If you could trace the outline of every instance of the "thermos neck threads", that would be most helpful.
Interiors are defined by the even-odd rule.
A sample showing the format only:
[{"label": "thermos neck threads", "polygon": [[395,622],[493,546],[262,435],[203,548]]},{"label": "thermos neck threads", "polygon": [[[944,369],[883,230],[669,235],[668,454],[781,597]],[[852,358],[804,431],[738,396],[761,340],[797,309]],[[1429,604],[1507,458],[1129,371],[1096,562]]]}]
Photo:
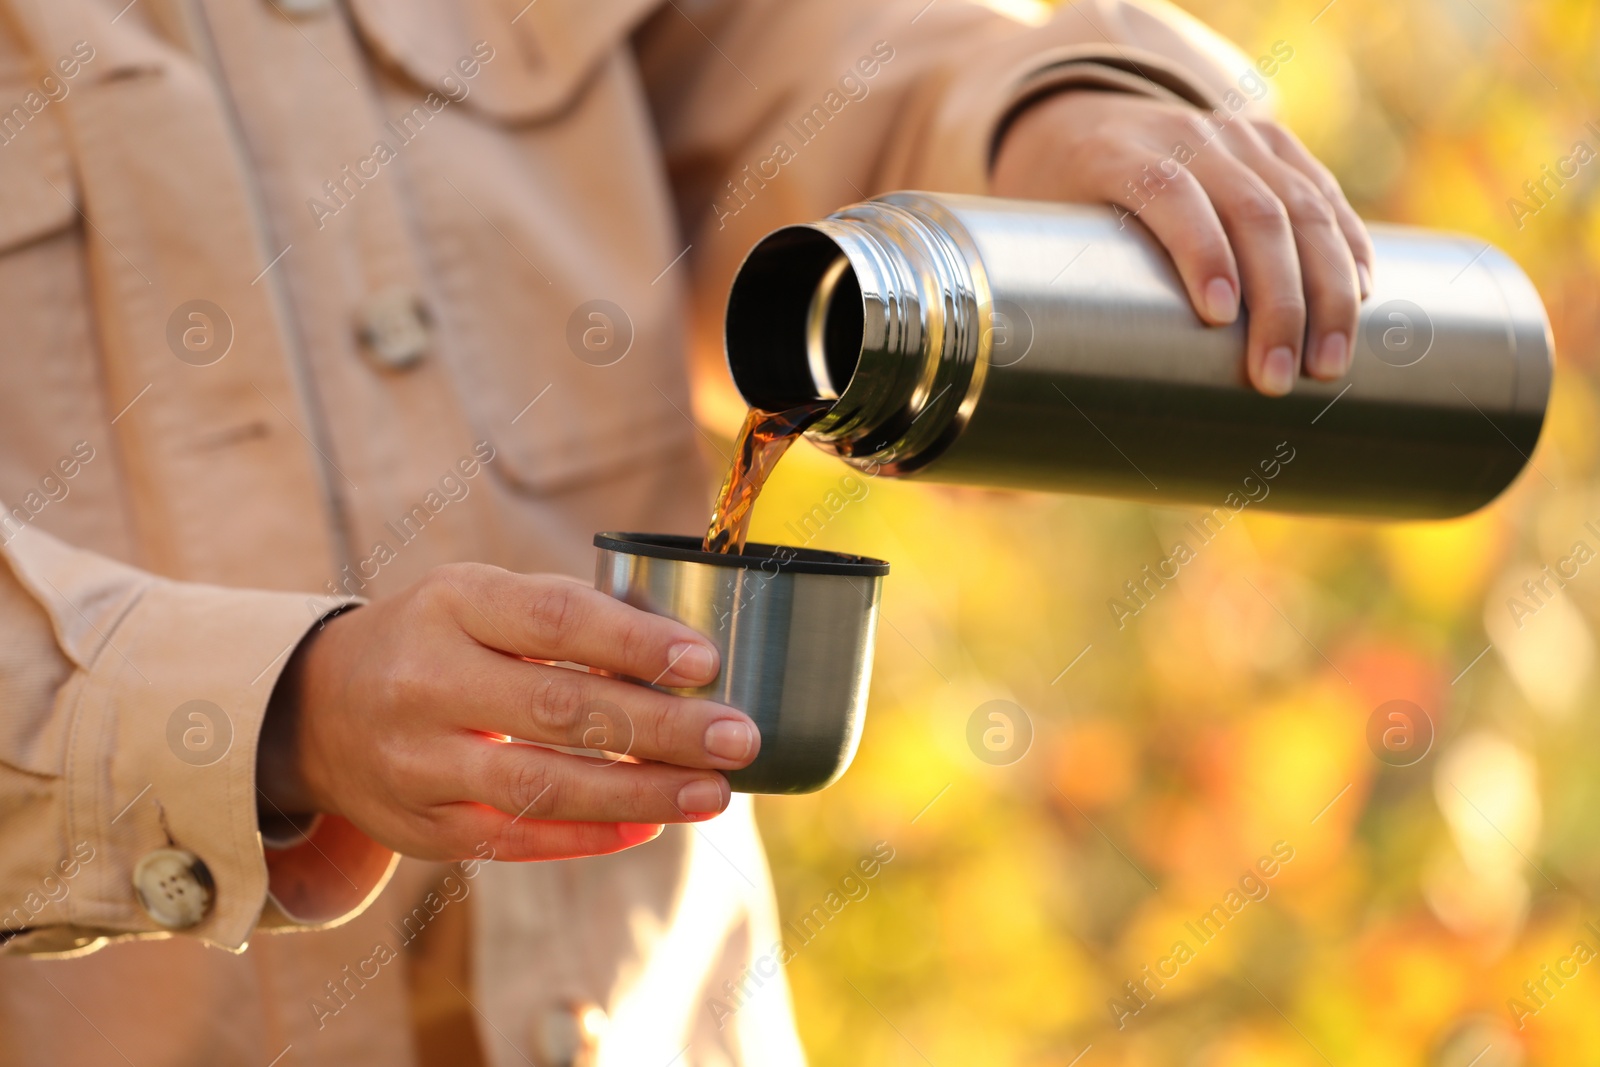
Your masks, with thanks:
[{"label": "thermos neck threads", "polygon": [[774,411],[821,399],[835,403],[806,434],[818,446],[860,466],[882,467],[888,473],[908,473],[930,463],[960,432],[974,407],[988,361],[989,337],[983,327],[991,303],[981,261],[959,224],[936,204],[910,193],[852,206],[821,222],[779,229],[754,247],[738,271],[730,293],[725,342],[732,376],[743,398],[753,406]]}]

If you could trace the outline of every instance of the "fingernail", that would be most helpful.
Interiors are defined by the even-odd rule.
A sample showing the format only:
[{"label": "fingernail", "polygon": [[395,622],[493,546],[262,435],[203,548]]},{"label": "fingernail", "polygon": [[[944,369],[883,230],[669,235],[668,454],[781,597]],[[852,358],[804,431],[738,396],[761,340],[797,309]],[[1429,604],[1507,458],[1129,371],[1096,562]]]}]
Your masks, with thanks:
[{"label": "fingernail", "polygon": [[712,756],[742,764],[748,761],[754,754],[757,742],[757,734],[752,724],[741,720],[725,719],[714,722],[707,728],[704,739],[705,750]]},{"label": "fingernail", "polygon": [[1261,390],[1269,395],[1280,396],[1289,393],[1292,389],[1295,370],[1295,358],[1293,352],[1289,347],[1280,345],[1268,351],[1264,360],[1261,373]]},{"label": "fingernail", "polygon": [[672,646],[669,653],[670,672],[686,680],[707,683],[714,679],[717,673],[716,655],[704,644],[693,642],[683,642]]},{"label": "fingernail", "polygon": [[1204,292],[1207,315],[1212,320],[1220,324],[1230,323],[1236,319],[1238,311],[1238,299],[1236,290],[1229,279],[1218,277],[1210,280],[1207,284]]},{"label": "fingernail", "polygon": [[1361,299],[1366,299],[1372,291],[1372,278],[1371,271],[1365,263],[1357,263],[1357,270]]},{"label": "fingernail", "polygon": [[1321,344],[1314,354],[1314,371],[1317,375],[1328,378],[1337,378],[1346,371],[1349,352],[1349,345],[1347,337],[1343,332],[1336,331],[1325,336]]},{"label": "fingernail", "polygon": [[720,781],[712,779],[698,779],[688,783],[681,788],[676,799],[677,806],[685,815],[718,813],[725,805],[723,788]]}]

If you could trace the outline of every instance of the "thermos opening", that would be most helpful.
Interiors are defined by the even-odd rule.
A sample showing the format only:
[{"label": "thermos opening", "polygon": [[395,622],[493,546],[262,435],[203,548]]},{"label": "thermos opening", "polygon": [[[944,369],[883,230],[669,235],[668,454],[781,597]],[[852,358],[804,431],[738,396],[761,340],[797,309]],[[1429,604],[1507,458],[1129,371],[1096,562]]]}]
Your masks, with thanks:
[{"label": "thermos opening", "polygon": [[979,326],[989,297],[975,246],[931,199],[904,193],[905,202],[882,200],[853,205],[827,220],[775,230],[755,246],[738,269],[731,285],[724,339],[733,380],[744,399],[755,408],[778,412],[822,400],[830,406],[804,433],[812,443],[855,464],[902,474],[925,466],[962,432],[982,385],[987,343]]},{"label": "thermos opening", "polygon": [[813,401],[838,399],[854,373],[861,354],[864,331],[864,305],[857,275],[838,245],[829,237],[809,227],[791,227],[774,232],[754,248],[739,271],[730,290],[725,340],[731,374],[742,397],[754,407],[777,411]]}]

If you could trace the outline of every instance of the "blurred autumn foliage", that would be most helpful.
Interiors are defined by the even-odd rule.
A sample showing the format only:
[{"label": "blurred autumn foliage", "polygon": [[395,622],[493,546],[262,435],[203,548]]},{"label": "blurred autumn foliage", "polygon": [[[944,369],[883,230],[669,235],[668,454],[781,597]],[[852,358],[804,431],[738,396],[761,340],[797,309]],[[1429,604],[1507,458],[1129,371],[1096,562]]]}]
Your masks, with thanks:
[{"label": "blurred autumn foliage", "polygon": [[[890,559],[867,733],[853,770],[829,792],[760,802],[784,918],[811,910],[880,839],[896,852],[869,888],[788,965],[804,1038],[816,1065],[1333,1065],[1476,1067],[1600,1064],[1600,972],[1575,947],[1600,951],[1600,808],[1593,631],[1600,620],[1600,566],[1587,567],[1520,620],[1507,602],[1581,543],[1600,550],[1595,381],[1600,164],[1589,164],[1536,205],[1523,187],[1584,143],[1600,150],[1600,5],[1584,0],[1191,0],[1184,6],[1255,56],[1283,40],[1295,53],[1273,81],[1281,116],[1336,173],[1364,217],[1463,231],[1503,248],[1532,275],[1552,314],[1559,364],[1551,413],[1531,469],[1493,506],[1454,523],[1389,525],[1279,517],[1252,508],[1213,541],[1150,606],[1119,629],[1106,605],[1125,581],[1168,552],[1190,512],[1108,501],[935,488],[879,479],[828,523],[813,544]],[[784,525],[809,511],[848,471],[803,447],[780,470],[756,514],[754,538],[793,542]],[[1367,742],[1369,716],[1389,700],[1412,701],[1433,723],[1432,749],[1410,767],[1379,761]],[[992,766],[969,747],[969,718],[991,700],[1014,702],[1033,740],[1016,762]],[[1204,942],[1192,930],[1219,903],[1229,921]],[[1263,876],[1274,846],[1293,855]]]}]

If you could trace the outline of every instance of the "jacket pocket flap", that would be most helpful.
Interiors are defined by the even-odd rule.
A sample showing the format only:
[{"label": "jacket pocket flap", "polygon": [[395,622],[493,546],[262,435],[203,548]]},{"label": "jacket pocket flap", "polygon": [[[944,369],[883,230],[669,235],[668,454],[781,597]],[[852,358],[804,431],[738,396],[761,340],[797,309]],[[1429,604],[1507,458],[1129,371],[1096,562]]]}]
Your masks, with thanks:
[{"label": "jacket pocket flap", "polygon": [[553,116],[569,102],[599,63],[656,4],[654,0],[350,0],[350,7],[363,38],[384,63],[397,68],[418,85],[504,122],[533,122]]}]

